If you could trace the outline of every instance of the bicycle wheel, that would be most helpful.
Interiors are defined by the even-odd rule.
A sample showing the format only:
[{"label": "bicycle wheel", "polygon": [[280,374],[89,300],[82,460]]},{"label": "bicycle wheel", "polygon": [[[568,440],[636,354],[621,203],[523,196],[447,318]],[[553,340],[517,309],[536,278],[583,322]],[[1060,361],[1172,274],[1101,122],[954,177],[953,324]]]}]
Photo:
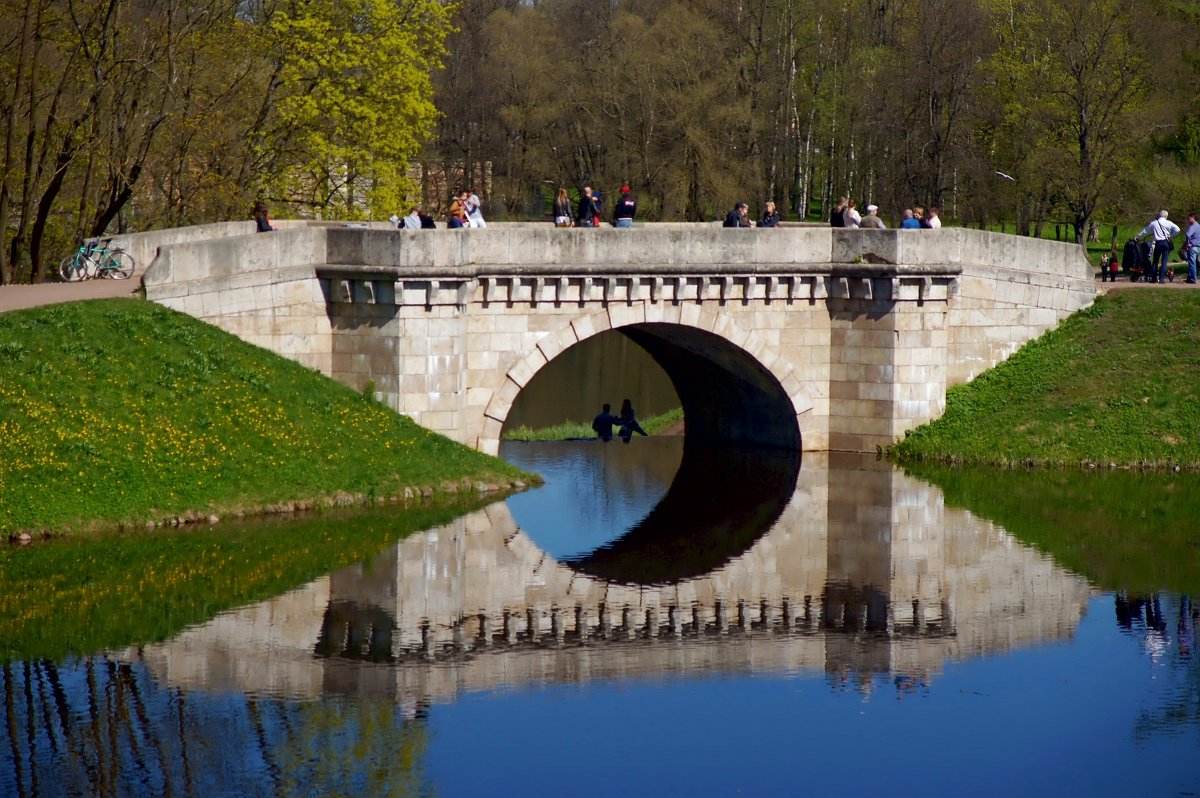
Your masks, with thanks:
[{"label": "bicycle wheel", "polygon": [[104,276],[115,279],[128,279],[133,273],[135,265],[132,256],[122,250],[109,250],[103,262]]},{"label": "bicycle wheel", "polygon": [[78,252],[65,258],[60,262],[59,274],[62,279],[67,282],[77,282],[86,278],[86,260]]}]

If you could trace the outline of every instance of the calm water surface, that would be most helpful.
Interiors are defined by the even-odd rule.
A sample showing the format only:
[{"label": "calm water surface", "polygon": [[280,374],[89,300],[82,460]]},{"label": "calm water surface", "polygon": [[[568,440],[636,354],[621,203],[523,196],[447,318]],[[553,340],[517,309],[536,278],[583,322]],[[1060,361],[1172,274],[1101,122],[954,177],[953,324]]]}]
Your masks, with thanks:
[{"label": "calm water surface", "polygon": [[[1200,659],[1194,651],[1197,540],[1183,483],[1053,481],[968,484],[947,477],[945,490],[881,464],[854,458],[797,458],[735,450],[684,449],[680,438],[619,443],[510,444],[502,456],[545,475],[547,485],[401,541],[370,560],[150,643],[64,662],[13,662],[0,675],[7,721],[0,730],[0,795],[899,795],[1179,796],[1200,794]],[[1100,554],[1131,539],[1137,543],[1113,565]],[[1113,510],[1089,492],[1126,501]]]}]

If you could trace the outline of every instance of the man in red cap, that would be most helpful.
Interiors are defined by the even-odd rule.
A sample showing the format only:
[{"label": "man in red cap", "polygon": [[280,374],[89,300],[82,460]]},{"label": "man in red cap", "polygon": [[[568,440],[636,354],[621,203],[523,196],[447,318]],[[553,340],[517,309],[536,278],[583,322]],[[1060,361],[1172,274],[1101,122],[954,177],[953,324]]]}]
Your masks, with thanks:
[{"label": "man in red cap", "polygon": [[636,200],[631,193],[629,185],[623,185],[620,190],[620,195],[614,206],[613,226],[619,228],[631,228],[636,214]]}]

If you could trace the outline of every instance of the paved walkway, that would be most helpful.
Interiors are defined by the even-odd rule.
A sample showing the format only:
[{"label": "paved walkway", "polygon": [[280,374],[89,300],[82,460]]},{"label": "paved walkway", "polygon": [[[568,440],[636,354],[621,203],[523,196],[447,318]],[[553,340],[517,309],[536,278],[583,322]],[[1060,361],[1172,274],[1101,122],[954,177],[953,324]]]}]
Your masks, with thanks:
[{"label": "paved walkway", "polygon": [[50,282],[32,285],[12,285],[0,286],[0,312],[79,300],[136,296],[141,283],[140,275],[135,275],[127,280],[95,279],[77,283]]}]

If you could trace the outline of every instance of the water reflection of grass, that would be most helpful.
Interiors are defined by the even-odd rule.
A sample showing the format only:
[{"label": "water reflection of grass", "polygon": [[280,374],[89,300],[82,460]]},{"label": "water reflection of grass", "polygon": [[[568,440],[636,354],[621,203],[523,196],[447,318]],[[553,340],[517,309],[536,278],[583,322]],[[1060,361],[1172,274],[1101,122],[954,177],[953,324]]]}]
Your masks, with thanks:
[{"label": "water reflection of grass", "polygon": [[[561,424],[534,430],[524,425],[511,430],[505,430],[502,437],[506,440],[525,441],[557,441],[581,438],[595,438],[595,433],[591,428],[590,423],[568,421]],[[639,422],[645,431],[650,435],[664,434],[673,427],[677,427],[683,420],[683,412],[680,407],[659,415],[650,417]]]},{"label": "water reflection of grass", "polygon": [[340,518],[330,514],[291,520],[220,526],[198,530],[99,536],[0,549],[0,661],[45,659],[58,660],[73,654],[86,654],[166,639],[188,626],[206,621],[221,611],[279,595],[340,567],[367,559],[393,542],[413,532],[445,523],[474,506],[466,505],[360,512]]},{"label": "water reflection of grass", "polygon": [[941,486],[947,505],[961,507],[997,523],[1021,540],[1051,555],[1060,564],[1085,576],[1100,588],[1149,594],[1162,588],[1200,596],[1200,491],[1200,476],[1193,474],[1155,474],[1122,472],[1082,473],[1075,471],[1029,471],[954,469],[924,465],[908,469],[916,476]]},{"label": "water reflection of grass", "polygon": [[204,514],[347,493],[391,497],[407,487],[438,487],[465,479],[501,482],[520,477],[516,469],[424,429],[378,403],[293,362],[246,343],[210,325],[151,303],[123,299],[65,304],[0,315],[0,531],[89,524],[94,521],[144,523],[192,510]]}]

